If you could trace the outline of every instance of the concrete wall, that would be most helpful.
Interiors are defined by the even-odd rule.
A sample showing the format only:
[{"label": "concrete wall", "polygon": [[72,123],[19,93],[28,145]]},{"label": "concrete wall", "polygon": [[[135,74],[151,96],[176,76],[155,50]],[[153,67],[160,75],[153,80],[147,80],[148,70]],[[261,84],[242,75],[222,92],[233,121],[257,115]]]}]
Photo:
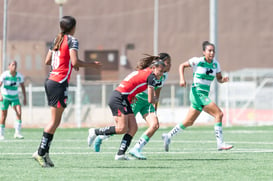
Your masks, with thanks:
[{"label": "concrete wall", "polygon": [[[85,50],[117,50],[121,53],[127,43],[131,43],[135,44],[135,49],[126,51],[129,61],[127,66],[120,66],[119,71],[119,78],[122,79],[124,75],[132,71],[136,64],[136,61],[145,53],[153,54],[153,32],[154,0],[78,0],[76,1],[70,0],[63,7],[64,14],[75,16],[77,20],[77,30],[75,36],[80,40],[80,56],[83,60]],[[218,0],[218,11],[219,15],[218,20],[218,58],[221,64],[222,70],[231,71],[241,69],[247,67],[273,67],[273,63],[271,59],[271,53],[273,49],[273,23],[272,18],[273,0]],[[173,66],[169,76],[171,81],[179,79],[177,68],[179,64],[194,56],[202,56],[201,45],[202,41],[209,40],[209,0],[159,0],[159,52],[168,52],[172,56]],[[8,40],[15,41],[41,41],[48,42],[52,40],[58,32],[58,7],[53,1],[43,0],[34,0],[14,1],[10,0],[8,10]],[[188,71],[186,75],[190,78],[192,72]],[[3,24],[3,18],[0,18],[0,24]],[[0,40],[2,35],[2,29],[0,29]],[[0,14],[3,14],[3,9],[0,9]],[[0,6],[3,7],[3,1],[1,1]]]}]

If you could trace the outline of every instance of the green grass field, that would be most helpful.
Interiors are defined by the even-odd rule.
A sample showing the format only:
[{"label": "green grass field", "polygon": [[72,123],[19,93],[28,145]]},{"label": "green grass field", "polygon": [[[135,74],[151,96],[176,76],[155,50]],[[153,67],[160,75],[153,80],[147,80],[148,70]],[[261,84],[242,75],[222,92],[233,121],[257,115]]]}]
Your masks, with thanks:
[{"label": "green grass field", "polygon": [[[235,146],[234,149],[227,151],[216,151],[216,142],[212,125],[207,127],[195,126],[176,136],[172,141],[169,152],[165,152],[163,148],[163,143],[161,139],[161,134],[171,129],[162,128],[158,131],[146,146],[143,152],[148,160],[114,161],[114,157],[119,147],[121,136],[117,135],[114,136],[104,142],[100,153],[94,153],[92,148],[87,147],[87,129],[58,129],[55,135],[52,143],[50,155],[55,164],[55,168],[41,168],[36,161],[31,158],[32,154],[37,148],[40,142],[42,133],[42,129],[23,129],[25,140],[13,140],[13,129],[6,129],[6,140],[0,143],[0,181],[27,180],[47,180],[54,181],[67,180],[71,181],[80,180],[141,180],[158,181],[162,180],[166,181],[175,180],[203,180],[207,181],[214,180],[255,180],[260,181],[269,180],[273,180],[273,126],[255,127],[234,127],[224,128],[224,135],[225,141]],[[131,146],[133,146],[145,129],[141,128],[133,140]]]}]

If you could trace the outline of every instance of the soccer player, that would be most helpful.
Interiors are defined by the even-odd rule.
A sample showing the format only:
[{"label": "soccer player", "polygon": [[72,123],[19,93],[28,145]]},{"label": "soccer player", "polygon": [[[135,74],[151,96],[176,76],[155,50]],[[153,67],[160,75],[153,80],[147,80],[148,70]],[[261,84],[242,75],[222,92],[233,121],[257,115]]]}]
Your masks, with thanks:
[{"label": "soccer player", "polygon": [[22,139],[24,138],[22,134],[21,133],[22,122],[21,117],[22,112],[21,110],[21,106],[18,93],[19,84],[22,90],[23,98],[23,104],[26,105],[26,95],[24,83],[24,79],[23,75],[18,72],[17,71],[17,62],[15,61],[11,61],[13,62],[10,62],[8,67],[9,69],[1,74],[0,79],[1,92],[0,93],[0,107],[1,111],[0,126],[0,141],[4,139],[5,123],[8,111],[9,105],[11,105],[15,111],[16,115],[15,129],[14,138],[18,139]]},{"label": "soccer player", "polygon": [[[156,114],[157,106],[157,101],[154,105],[148,102],[148,97],[147,90],[136,95],[136,101],[135,101],[131,104],[135,117],[139,112],[141,115],[146,121],[149,127],[142,135],[135,145],[129,152],[130,155],[138,159],[144,160],[147,158],[142,154],[142,150],[144,146],[148,143],[150,139],[159,127],[159,123],[158,118]],[[157,87],[155,87],[155,95],[158,99],[159,98],[161,89],[168,76],[168,73],[170,69],[171,65],[171,57],[166,53],[159,53],[158,58],[159,59],[164,62],[165,66],[164,74],[163,75],[160,80],[161,80],[161,84]],[[94,151],[99,152],[103,140],[109,137],[110,136],[101,135],[97,136],[94,142]],[[137,69],[139,69],[140,65],[138,65]]]},{"label": "soccer player", "polygon": [[45,61],[45,65],[51,65],[51,70],[48,77],[45,82],[45,90],[50,108],[51,112],[51,118],[48,124],[44,129],[44,130],[40,145],[38,149],[32,156],[42,167],[54,167],[53,163],[49,156],[50,145],[53,139],[54,134],[61,121],[62,114],[67,105],[66,101],[67,101],[68,92],[67,91],[71,73],[73,68],[77,71],[81,67],[89,67],[98,68],[102,65],[98,61],[90,62],[86,62],[79,60],[78,55],[78,40],[73,36],[75,32],[76,28],[76,21],[74,17],[70,16],[64,16],[60,21],[60,27],[61,31],[54,40],[53,45],[48,52]]},{"label": "soccer player", "polygon": [[223,139],[222,128],[222,123],[223,113],[219,107],[209,98],[210,86],[215,77],[219,83],[224,83],[229,81],[229,77],[222,77],[221,70],[219,62],[214,58],[215,54],[215,45],[205,40],[202,45],[203,53],[203,57],[194,57],[183,63],[179,67],[180,82],[180,86],[185,87],[186,83],[184,76],[184,69],[191,67],[193,70],[193,82],[190,95],[191,106],[183,122],[177,125],[170,131],[166,134],[161,135],[164,142],[165,151],[169,151],[169,145],[171,141],[171,138],[186,129],[187,127],[192,126],[196,119],[200,114],[202,110],[212,115],[215,119],[215,123],[214,127],[217,143],[217,150],[230,150],[233,146],[225,143]]},{"label": "soccer player", "polygon": [[115,156],[115,160],[129,160],[125,153],[129,146],[133,137],[138,129],[136,121],[135,116],[132,109],[131,104],[135,99],[135,95],[148,89],[148,102],[153,104],[157,102],[158,98],[155,95],[155,87],[161,84],[160,79],[164,72],[165,65],[163,61],[159,60],[154,56],[150,56],[146,58],[147,61],[136,71],[134,71],[127,76],[112,93],[109,103],[108,103],[112,112],[112,114],[116,122],[116,126],[105,127],[96,129],[92,128],[89,129],[88,141],[88,145],[91,146],[93,142],[98,135],[105,135],[124,134],[120,146],[119,150]]}]

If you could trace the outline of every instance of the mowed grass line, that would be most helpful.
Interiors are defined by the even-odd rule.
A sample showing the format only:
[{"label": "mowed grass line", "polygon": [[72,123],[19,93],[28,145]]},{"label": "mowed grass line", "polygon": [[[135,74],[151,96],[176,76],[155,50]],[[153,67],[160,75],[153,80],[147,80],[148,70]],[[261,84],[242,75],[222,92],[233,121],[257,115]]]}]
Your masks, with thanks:
[{"label": "mowed grass line", "polygon": [[[216,142],[212,126],[196,126],[189,129],[173,138],[169,152],[165,152],[163,148],[163,143],[161,139],[161,134],[170,130],[172,128],[159,129],[154,136],[146,146],[143,152],[148,160],[115,161],[114,156],[118,149],[121,139],[121,135],[116,135],[105,141],[103,143],[100,153],[94,153],[92,148],[87,147],[86,139],[88,130],[86,128],[80,129],[58,129],[54,137],[51,150],[51,157],[56,166],[53,168],[41,168],[31,157],[32,153],[36,150],[40,142],[42,133],[42,129],[23,129],[25,140],[15,140],[12,138],[13,134],[13,129],[6,129],[6,140],[0,143],[0,181],[9,180],[52,180],[98,180],[153,180],[157,181],[164,180],[259,180],[272,180],[273,176],[273,126],[255,127],[232,127],[224,128],[224,135],[225,141],[235,145],[234,149],[229,151],[216,151]],[[145,128],[140,128],[133,140],[131,146],[133,146],[143,132]]]}]

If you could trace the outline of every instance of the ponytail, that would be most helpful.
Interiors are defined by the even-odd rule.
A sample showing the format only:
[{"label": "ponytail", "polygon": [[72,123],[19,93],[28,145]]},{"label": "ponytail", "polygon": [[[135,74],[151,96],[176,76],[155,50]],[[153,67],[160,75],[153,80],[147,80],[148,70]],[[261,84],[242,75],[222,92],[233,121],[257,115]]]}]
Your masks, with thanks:
[{"label": "ponytail", "polygon": [[58,34],[54,42],[53,50],[56,51],[58,51],[59,50],[64,38],[64,33],[62,32]]}]

